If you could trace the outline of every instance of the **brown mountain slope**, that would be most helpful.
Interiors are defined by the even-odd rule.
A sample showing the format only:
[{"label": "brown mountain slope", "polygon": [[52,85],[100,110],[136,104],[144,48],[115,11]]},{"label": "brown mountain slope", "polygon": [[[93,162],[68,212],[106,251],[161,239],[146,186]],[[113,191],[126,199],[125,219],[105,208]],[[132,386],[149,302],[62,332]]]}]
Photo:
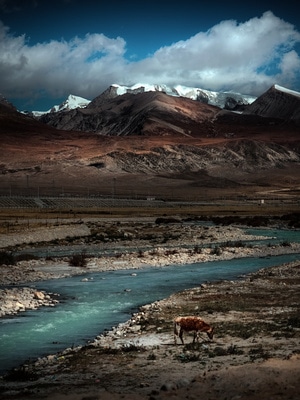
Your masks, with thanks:
[{"label": "brown mountain slope", "polygon": [[295,121],[300,126],[300,94],[296,92],[288,91],[283,88],[280,91],[280,87],[274,84],[271,88],[258,98],[251,104],[247,106],[244,112],[246,114],[250,114],[257,115],[270,118],[278,118],[278,119]]},{"label": "brown mountain slope", "polygon": [[85,109],[79,109],[63,112],[47,114],[42,117],[41,121],[58,129],[93,132],[108,136],[155,135],[161,136],[170,135],[174,136],[209,137],[248,137],[259,134],[283,135],[286,139],[286,132],[289,132],[289,137],[293,134],[299,134],[299,127],[292,120],[284,121],[278,117],[267,118],[255,114],[251,115],[247,113],[243,114],[222,110],[217,107],[180,97],[169,96],[161,92],[147,92],[135,94],[127,94],[118,96],[113,99],[99,96]]},{"label": "brown mountain slope", "polygon": [[[109,133],[114,126],[114,135],[102,135],[91,132],[67,131],[59,130],[16,112],[0,109],[0,128],[1,148],[0,163],[1,173],[0,178],[1,194],[53,195],[80,194],[107,195],[136,197],[151,195],[164,198],[196,199],[239,196],[259,196],[277,193],[297,195],[300,185],[300,146],[299,127],[278,120],[248,115],[242,115],[222,110],[187,99],[178,98],[155,92],[133,95],[125,95],[106,103],[99,108],[105,111],[101,127]],[[70,123],[80,122],[84,126],[90,118],[97,124],[100,116],[96,110],[75,110],[74,119]],[[69,119],[73,113],[57,113]]]},{"label": "brown mountain slope", "polygon": [[220,110],[216,107],[194,101],[189,99],[170,96],[160,92],[148,92],[136,94],[126,94],[106,101],[99,106],[91,107],[84,109],[78,109],[67,112],[43,115],[41,121],[59,129],[74,130],[97,132],[103,135],[119,136],[136,135],[163,135],[167,134],[178,135],[194,135],[199,133],[199,131],[203,133],[210,129],[204,124],[212,119]]}]

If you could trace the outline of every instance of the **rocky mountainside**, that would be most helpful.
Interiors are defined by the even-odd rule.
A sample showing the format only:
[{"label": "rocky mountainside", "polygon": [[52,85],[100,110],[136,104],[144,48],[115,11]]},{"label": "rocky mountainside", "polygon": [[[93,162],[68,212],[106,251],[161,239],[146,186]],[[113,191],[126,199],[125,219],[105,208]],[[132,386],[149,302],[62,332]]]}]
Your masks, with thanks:
[{"label": "rocky mountainside", "polygon": [[146,152],[126,151],[113,151],[105,155],[94,160],[93,165],[103,168],[107,165],[117,170],[129,173],[135,173],[136,171],[147,174],[160,174],[164,175],[173,174],[190,179],[200,177],[204,171],[218,171],[217,176],[221,172],[230,169],[233,177],[234,173],[232,167],[237,172],[251,172],[261,169],[279,167],[288,162],[296,163],[300,163],[300,147],[292,149],[288,148],[282,144],[276,143],[265,143],[260,141],[250,140],[239,140],[220,143],[218,145],[194,146],[187,144],[171,145],[159,147],[155,147]]},{"label": "rocky mountainside", "polygon": [[300,144],[299,127],[294,122],[252,114],[232,112],[207,104],[157,91],[133,94],[126,93],[86,108],[48,114],[43,117],[51,126],[21,113],[6,105],[0,105],[0,126],[1,144],[0,165],[0,191],[5,194],[18,193],[56,195],[68,193],[88,193],[109,195],[113,192],[125,196],[145,196],[149,194],[163,198],[173,195],[177,198],[190,198],[225,196],[252,196],[256,193],[272,193],[298,195],[300,184]]},{"label": "rocky mountainside", "polygon": [[114,84],[109,87],[92,101],[70,94],[66,100],[59,105],[56,105],[47,111],[40,111],[24,112],[38,118],[39,117],[45,114],[75,109],[76,108],[93,108],[98,107],[107,101],[124,94],[135,94],[147,92],[161,92],[172,96],[188,98],[229,110],[242,110],[256,99],[256,97],[241,94],[233,92],[218,92],[197,88],[188,87],[177,85],[173,87],[169,87],[165,85],[136,84],[132,86],[127,86]]},{"label": "rocky mountainside", "polygon": [[2,145],[4,145],[6,140],[5,137],[12,141],[15,141],[17,136],[20,140],[25,139],[27,132],[31,132],[32,134],[43,131],[45,132],[51,131],[55,136],[57,131],[50,126],[46,126],[39,121],[32,117],[28,115],[18,112],[16,108],[3,97],[0,96],[0,138],[2,142]]},{"label": "rocky mountainside", "polygon": [[276,118],[284,120],[290,120],[294,121],[300,125],[300,93],[286,89],[277,85],[273,85],[272,87],[258,98],[250,105],[245,109],[244,113],[255,115],[271,118]]},{"label": "rocky mountainside", "polygon": [[188,87],[179,85],[175,85],[174,87],[169,87],[165,85],[136,84],[132,86],[128,86],[113,84],[93,100],[89,107],[94,108],[103,104],[106,100],[111,99],[124,94],[136,94],[148,92],[161,92],[171,96],[182,97],[198,101],[202,103],[213,105],[223,109],[232,110],[241,110],[254,101],[256,97],[233,92],[219,92],[207,90],[199,88]]},{"label": "rocky mountainside", "polygon": [[[252,103],[247,105],[243,113],[226,110],[211,104],[225,99],[220,92],[213,100],[213,95],[199,101],[199,96],[202,96],[199,91],[184,92],[185,96],[198,96],[196,100],[177,95],[170,95],[164,92],[162,87],[156,88],[140,86],[130,88],[113,85],[88,104],[85,108],[79,108],[46,114],[41,117],[40,121],[57,129],[72,131],[94,132],[103,135],[115,136],[148,135],[173,135],[213,137],[218,136],[232,137],[244,133],[261,131],[262,125],[268,132],[271,124],[276,132],[282,121],[294,124],[300,123],[300,97],[293,92],[275,85]],[[226,98],[226,103],[231,102],[232,108],[237,106],[235,98]]]},{"label": "rocky mountainside", "polygon": [[7,113],[15,112],[17,111],[13,104],[10,103],[4,96],[0,94],[0,114]]},{"label": "rocky mountainside", "polygon": [[198,130],[211,130],[206,125],[210,125],[212,120],[220,110],[216,107],[185,98],[173,97],[161,92],[146,92],[137,94],[126,94],[108,99],[99,101],[99,99],[92,101],[86,109],[77,109],[66,112],[50,114],[45,115],[39,120],[58,129],[69,130],[74,130],[99,133],[102,135],[119,136],[138,135],[158,135],[162,136],[166,134],[185,135],[196,134]]}]

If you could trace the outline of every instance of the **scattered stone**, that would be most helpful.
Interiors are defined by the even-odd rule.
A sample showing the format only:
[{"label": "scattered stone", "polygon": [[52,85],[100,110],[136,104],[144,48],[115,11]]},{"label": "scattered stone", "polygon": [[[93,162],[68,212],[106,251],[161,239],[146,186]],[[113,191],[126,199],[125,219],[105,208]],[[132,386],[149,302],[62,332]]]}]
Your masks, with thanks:
[{"label": "scattered stone", "polygon": [[54,307],[59,301],[55,298],[59,296],[58,294],[46,294],[43,292],[30,288],[20,288],[14,287],[16,288],[0,290],[0,317],[10,316],[27,310],[34,310],[40,307],[45,306]]},{"label": "scattered stone", "polygon": [[34,298],[40,300],[44,300],[45,298],[45,294],[41,292],[37,291],[38,292],[34,292]]}]

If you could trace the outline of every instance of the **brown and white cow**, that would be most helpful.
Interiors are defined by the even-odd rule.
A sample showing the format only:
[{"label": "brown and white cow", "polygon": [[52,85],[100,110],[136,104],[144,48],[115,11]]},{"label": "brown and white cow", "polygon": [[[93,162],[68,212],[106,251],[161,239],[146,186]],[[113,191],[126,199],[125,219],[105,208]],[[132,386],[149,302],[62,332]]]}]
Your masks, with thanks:
[{"label": "brown and white cow", "polygon": [[214,328],[207,324],[202,318],[195,316],[187,316],[183,317],[176,317],[174,320],[174,340],[177,345],[177,335],[181,340],[182,344],[184,344],[183,337],[183,331],[189,332],[194,331],[194,335],[193,344],[197,338],[198,341],[198,333],[202,332],[206,332],[209,338],[209,339],[213,340]]}]

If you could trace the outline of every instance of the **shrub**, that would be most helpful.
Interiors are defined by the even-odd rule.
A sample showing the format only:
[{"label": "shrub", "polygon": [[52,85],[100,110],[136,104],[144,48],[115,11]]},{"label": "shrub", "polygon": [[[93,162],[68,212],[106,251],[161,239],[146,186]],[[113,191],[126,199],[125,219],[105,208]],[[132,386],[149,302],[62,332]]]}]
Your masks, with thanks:
[{"label": "shrub", "polygon": [[214,246],[216,247],[212,248],[210,253],[212,254],[210,255],[215,255],[220,256],[222,254],[222,250],[220,246]]},{"label": "shrub", "polygon": [[33,254],[27,253],[22,253],[20,254],[16,256],[15,255],[15,260],[17,261],[21,261],[38,260],[39,258],[39,257]]},{"label": "shrub", "polygon": [[194,254],[201,254],[202,252],[202,250],[200,246],[198,245],[197,244],[194,248]]},{"label": "shrub", "polygon": [[258,347],[250,349],[249,351],[249,355],[250,359],[252,362],[256,360],[257,359],[261,358],[264,360],[266,360],[270,358],[270,356],[269,352],[263,349],[262,345],[259,345]]},{"label": "shrub", "polygon": [[221,244],[221,247],[245,247],[245,243],[243,241],[239,240],[235,241],[227,241]]},{"label": "shrub", "polygon": [[143,251],[141,250],[138,251],[138,256],[139,258],[143,258],[145,255]]},{"label": "shrub", "polygon": [[79,254],[74,254],[74,255],[70,257],[69,261],[69,265],[77,267],[86,267],[87,265],[87,256],[85,251],[83,251]]},{"label": "shrub", "polygon": [[0,265],[6,264],[7,265],[14,265],[16,261],[15,262],[15,258],[12,253],[5,251],[0,251]]},{"label": "shrub", "polygon": [[295,328],[300,328],[300,316],[294,315],[296,316],[291,316],[288,318],[287,325]]},{"label": "shrub", "polygon": [[25,366],[20,368],[11,370],[4,376],[4,379],[7,381],[19,381],[23,382],[28,381],[34,381],[38,379],[39,379],[39,375],[37,373],[30,371],[26,370]]},{"label": "shrub", "polygon": [[126,352],[145,352],[146,350],[146,348],[144,346],[132,343],[128,343],[130,344],[125,344],[121,346],[121,351]]},{"label": "shrub", "polygon": [[195,362],[201,360],[200,353],[196,354],[195,353],[185,352],[186,353],[182,353],[175,356],[175,360],[176,359],[182,363]]},{"label": "shrub", "polygon": [[222,356],[233,355],[239,355],[244,354],[243,350],[239,349],[236,345],[231,345],[227,348],[224,348],[219,346],[215,347],[215,349],[207,351],[210,358],[218,357]]}]

